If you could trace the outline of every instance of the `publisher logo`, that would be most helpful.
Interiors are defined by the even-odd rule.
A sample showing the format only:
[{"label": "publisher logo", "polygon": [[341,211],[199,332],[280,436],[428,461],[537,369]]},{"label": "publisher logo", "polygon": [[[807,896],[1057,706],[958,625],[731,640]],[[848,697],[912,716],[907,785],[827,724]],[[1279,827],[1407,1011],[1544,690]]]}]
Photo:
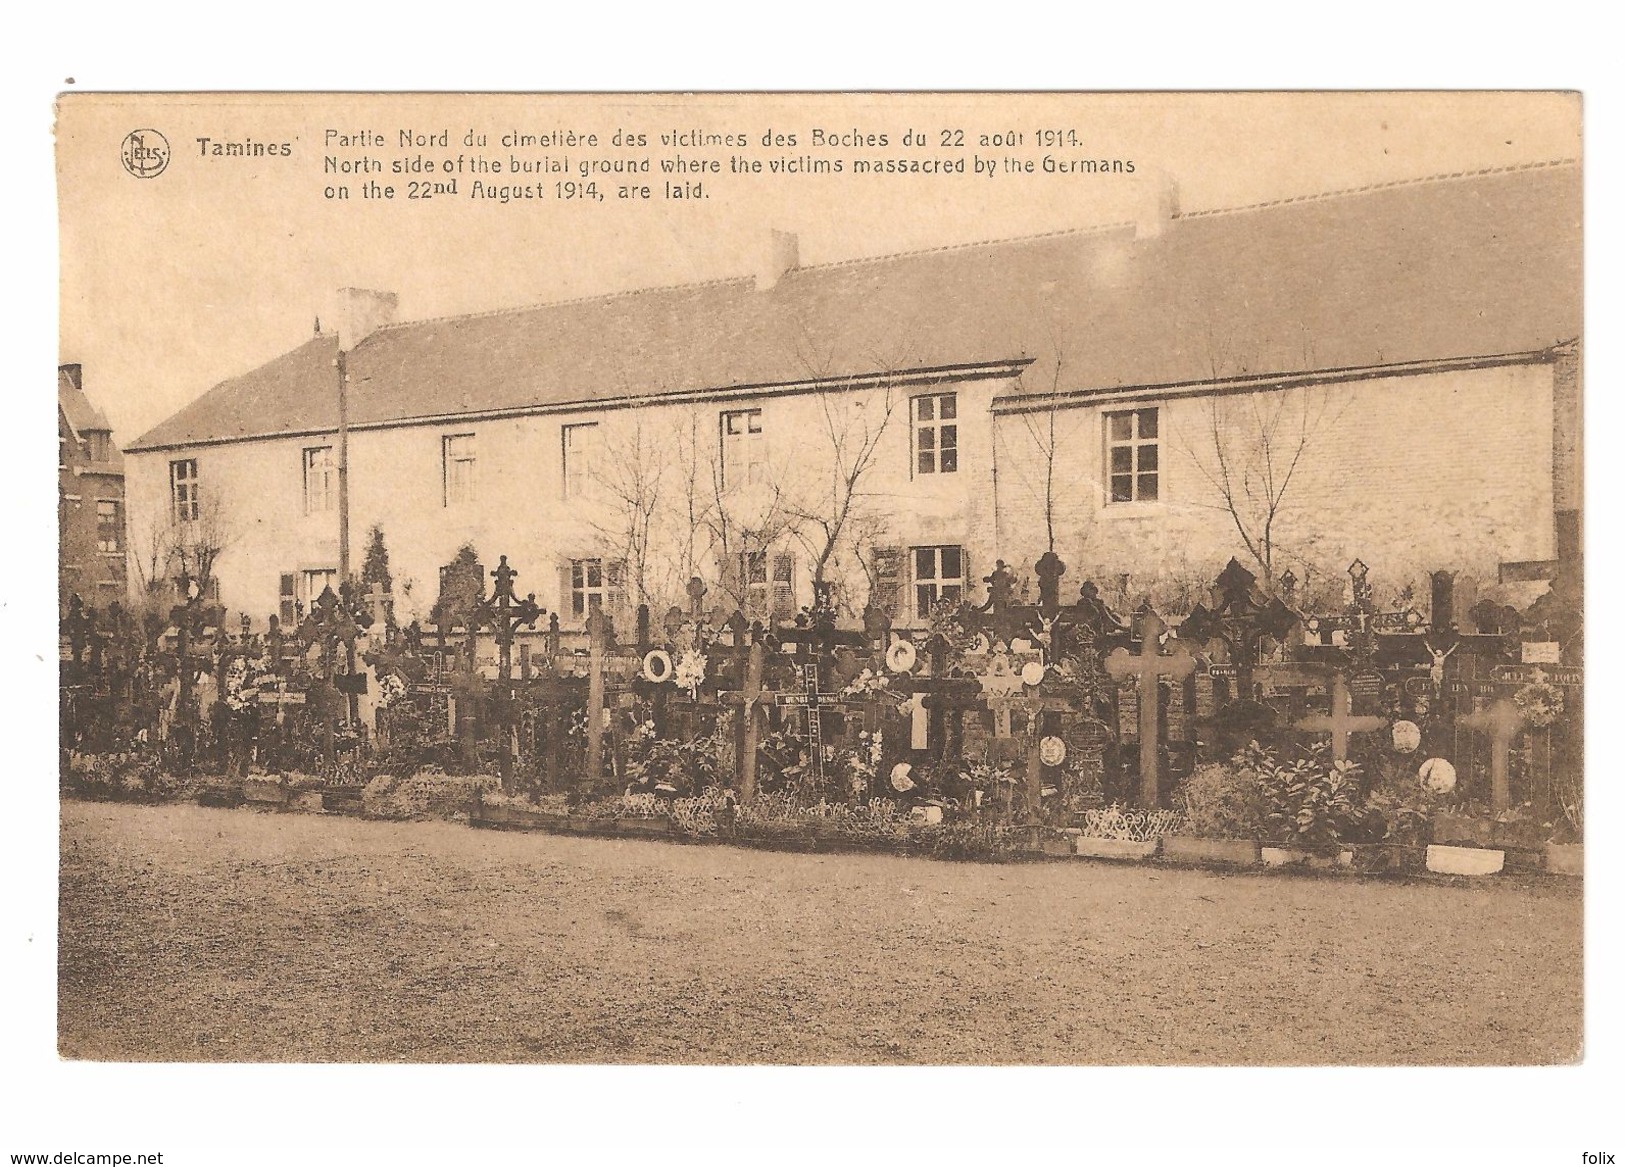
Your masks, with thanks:
[{"label": "publisher logo", "polygon": [[166,169],[170,159],[170,146],[165,136],[155,129],[138,129],[129,133],[124,140],[121,149],[121,160],[126,171],[137,178],[147,179],[155,178]]}]

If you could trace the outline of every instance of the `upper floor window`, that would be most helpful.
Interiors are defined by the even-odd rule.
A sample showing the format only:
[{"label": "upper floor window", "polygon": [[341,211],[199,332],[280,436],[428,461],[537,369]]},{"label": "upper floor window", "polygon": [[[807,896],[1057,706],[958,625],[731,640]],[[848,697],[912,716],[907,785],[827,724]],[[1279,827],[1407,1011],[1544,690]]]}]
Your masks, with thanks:
[{"label": "upper floor window", "polygon": [[199,518],[200,510],[198,466],[195,458],[170,461],[170,475],[172,515],[175,522],[195,521]]},{"label": "upper floor window", "polygon": [[97,500],[97,542],[99,551],[107,553],[119,553],[123,551],[123,527],[122,504],[117,500]]},{"label": "upper floor window", "polygon": [[1151,408],[1105,414],[1108,464],[1109,502],[1156,501],[1159,497],[1159,474],[1158,409]]},{"label": "upper floor window", "polygon": [[943,601],[959,604],[964,594],[964,552],[960,546],[914,547],[915,615],[922,620],[929,619],[936,604]]},{"label": "upper floor window", "polygon": [[304,449],[303,457],[305,513],[310,514],[329,511],[333,508],[336,492],[336,469],[331,446]]},{"label": "upper floor window", "polygon": [[448,507],[475,501],[475,434],[461,434],[443,436],[443,505]]},{"label": "upper floor window", "polygon": [[111,459],[111,434],[105,431],[87,431],[85,449],[88,460],[94,463],[108,463]]},{"label": "upper floor window", "polygon": [[561,426],[564,494],[566,498],[582,498],[588,494],[599,454],[600,433],[598,423],[585,423]]},{"label": "upper floor window", "polygon": [[918,396],[911,399],[912,423],[915,453],[914,470],[919,475],[957,472],[957,406],[956,393]]},{"label": "upper floor window", "polygon": [[721,418],[722,448],[722,477],[724,487],[763,483],[766,479],[766,466],[761,409],[722,412]]}]

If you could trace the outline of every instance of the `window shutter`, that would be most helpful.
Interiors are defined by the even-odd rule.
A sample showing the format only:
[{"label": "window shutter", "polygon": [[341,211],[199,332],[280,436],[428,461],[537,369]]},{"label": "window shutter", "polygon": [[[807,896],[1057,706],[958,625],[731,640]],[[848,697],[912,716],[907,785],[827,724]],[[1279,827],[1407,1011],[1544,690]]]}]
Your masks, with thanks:
[{"label": "window shutter", "polygon": [[296,596],[296,574],[283,572],[280,576],[279,597],[279,622],[285,630],[293,627],[297,619],[295,606]]},{"label": "window shutter", "polygon": [[744,609],[745,605],[745,590],[743,577],[741,571],[741,558],[739,552],[733,551],[722,555],[720,564],[721,602],[731,610],[726,614],[731,615],[734,608]]},{"label": "window shutter", "polygon": [[872,601],[877,608],[885,612],[894,622],[899,621],[905,584],[904,569],[905,554],[901,547],[884,547],[873,550],[873,558],[875,581]]},{"label": "window shutter", "polygon": [[795,556],[789,552],[772,555],[770,566],[771,570],[770,577],[772,616],[775,621],[789,622],[794,620],[797,610],[795,591]]},{"label": "window shutter", "polygon": [[558,573],[559,581],[558,602],[556,608],[561,624],[567,626],[572,626],[575,622],[584,620],[585,612],[580,617],[575,614],[572,604],[572,562],[563,558],[559,563]]},{"label": "window shutter", "polygon": [[627,588],[628,574],[624,560],[606,560],[604,564],[605,576],[605,602],[607,614],[612,618],[617,636],[625,640],[632,634],[635,627]]}]

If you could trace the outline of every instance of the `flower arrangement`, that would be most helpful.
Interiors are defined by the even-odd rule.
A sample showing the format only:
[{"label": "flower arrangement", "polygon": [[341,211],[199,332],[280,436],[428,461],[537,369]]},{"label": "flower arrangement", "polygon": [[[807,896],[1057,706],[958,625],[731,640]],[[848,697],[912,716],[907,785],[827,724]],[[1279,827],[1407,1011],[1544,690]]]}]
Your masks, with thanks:
[{"label": "flower arrangement", "polygon": [[1552,684],[1537,672],[1536,678],[1525,684],[1514,694],[1513,701],[1523,715],[1527,725],[1534,727],[1543,727],[1552,725],[1564,712],[1564,697],[1561,688]]},{"label": "flower arrangement", "polygon": [[408,688],[406,679],[397,673],[390,672],[381,674],[378,678],[377,704],[380,709],[388,709],[394,706],[407,694]]},{"label": "flower arrangement", "polygon": [[845,753],[845,766],[848,790],[854,800],[863,800],[873,785],[883,754],[883,730],[861,731],[858,745]]},{"label": "flower arrangement", "polygon": [[676,687],[686,690],[692,699],[697,698],[698,689],[706,679],[708,662],[706,657],[695,649],[689,649],[682,653],[675,665],[671,681]]},{"label": "flower arrangement", "polygon": [[889,689],[890,677],[884,672],[878,672],[870,668],[866,667],[841,690],[840,696],[844,698],[857,698],[880,694],[896,698],[902,696]]}]

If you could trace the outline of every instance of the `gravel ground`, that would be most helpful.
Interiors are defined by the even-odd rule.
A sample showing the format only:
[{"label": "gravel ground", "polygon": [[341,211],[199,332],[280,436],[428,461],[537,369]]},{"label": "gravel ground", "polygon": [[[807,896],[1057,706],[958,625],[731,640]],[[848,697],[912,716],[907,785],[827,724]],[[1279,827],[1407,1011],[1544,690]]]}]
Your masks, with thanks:
[{"label": "gravel ground", "polygon": [[1574,1061],[1581,1050],[1581,898],[1577,885],[1537,878],[1472,886],[1117,866],[1092,862],[989,866],[870,856],[827,856],[480,831],[449,823],[392,823],[292,814],[68,802],[62,809],[58,1045],[65,1058],[149,1061],[795,1063],[1521,1064]]}]

